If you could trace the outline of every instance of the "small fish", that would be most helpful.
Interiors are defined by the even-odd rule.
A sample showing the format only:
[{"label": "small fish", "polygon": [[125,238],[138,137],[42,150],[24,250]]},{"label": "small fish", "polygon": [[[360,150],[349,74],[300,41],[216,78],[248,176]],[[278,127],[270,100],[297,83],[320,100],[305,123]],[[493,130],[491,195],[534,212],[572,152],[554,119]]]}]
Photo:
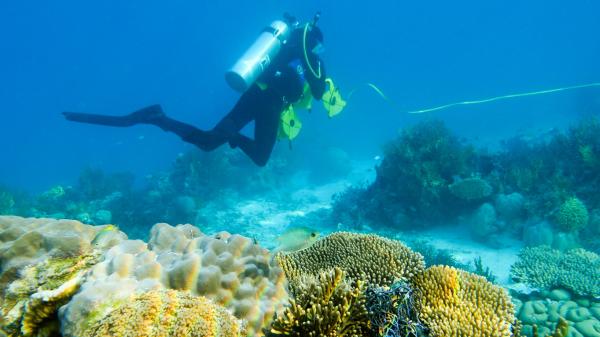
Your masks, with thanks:
[{"label": "small fish", "polygon": [[99,231],[91,242],[92,246],[97,244],[105,237],[110,233],[119,230],[118,226],[110,224],[108,225],[107,225]]},{"label": "small fish", "polygon": [[378,155],[377,154],[374,158],[375,161],[379,161],[381,158],[382,157]]},{"label": "small fish", "polygon": [[293,227],[288,229],[280,236],[276,240],[279,244],[275,251],[290,252],[295,251],[306,248],[314,243],[318,239],[320,234],[312,228],[304,227]]}]

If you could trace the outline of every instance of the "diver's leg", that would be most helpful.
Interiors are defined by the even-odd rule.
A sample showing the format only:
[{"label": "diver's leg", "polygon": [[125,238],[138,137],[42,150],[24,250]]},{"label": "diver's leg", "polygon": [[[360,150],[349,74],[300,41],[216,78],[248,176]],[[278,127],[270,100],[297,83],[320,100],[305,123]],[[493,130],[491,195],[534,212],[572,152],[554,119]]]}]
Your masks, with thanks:
[{"label": "diver's leg", "polygon": [[233,137],[237,137],[241,129],[254,119],[255,106],[261,102],[262,90],[256,86],[252,86],[242,95],[228,114],[222,118],[212,130],[206,132],[202,137],[205,138],[204,142],[204,149],[208,151],[215,149],[228,142]]},{"label": "diver's leg", "polygon": [[164,114],[160,105],[153,105],[139,110],[124,116],[115,116],[94,114],[71,112],[63,112],[63,114],[67,120],[84,123],[120,127],[126,127],[141,123],[145,123],[150,124],[164,116]]},{"label": "diver's leg", "polygon": [[230,139],[230,145],[233,147],[239,147],[257,166],[265,166],[269,159],[277,139],[277,135],[280,121],[280,116],[283,106],[280,97],[270,97],[256,108],[262,109],[255,116],[255,124],[254,139],[238,134]]},{"label": "diver's leg", "polygon": [[182,140],[195,145],[205,151],[211,151],[219,147],[228,142],[230,138],[238,134],[240,130],[254,118],[253,112],[253,108],[261,99],[262,92],[257,86],[253,86],[243,94],[229,113],[219,121],[215,127],[209,131],[200,130],[195,127],[170,118],[166,115],[151,123],[167,131],[173,132],[182,138]]},{"label": "diver's leg", "polygon": [[84,123],[110,126],[121,127],[127,127],[139,124],[150,124],[155,125],[168,132],[173,132],[186,142],[191,143],[203,150],[209,151],[217,147],[217,144],[223,144],[227,140],[220,140],[217,134],[201,130],[191,125],[178,121],[167,116],[163,111],[160,105],[153,105],[124,116],[115,116],[94,114],[70,112],[62,112],[67,120]]}]

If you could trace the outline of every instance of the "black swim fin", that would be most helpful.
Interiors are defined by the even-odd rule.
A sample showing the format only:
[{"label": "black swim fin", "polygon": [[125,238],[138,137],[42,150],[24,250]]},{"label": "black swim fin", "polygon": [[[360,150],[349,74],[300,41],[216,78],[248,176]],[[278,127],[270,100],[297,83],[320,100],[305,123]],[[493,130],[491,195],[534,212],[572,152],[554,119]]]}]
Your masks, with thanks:
[{"label": "black swim fin", "polygon": [[165,115],[160,105],[152,105],[136,111],[128,115],[122,116],[115,116],[94,114],[73,112],[64,112],[62,113],[67,120],[76,122],[121,127],[126,127],[138,124],[157,124]]}]

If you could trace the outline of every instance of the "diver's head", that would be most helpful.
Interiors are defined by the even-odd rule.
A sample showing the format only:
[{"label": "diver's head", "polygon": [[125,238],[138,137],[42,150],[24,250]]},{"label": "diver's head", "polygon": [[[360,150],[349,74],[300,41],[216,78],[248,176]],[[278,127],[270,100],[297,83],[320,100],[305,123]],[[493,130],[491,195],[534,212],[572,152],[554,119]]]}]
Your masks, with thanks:
[{"label": "diver's head", "polygon": [[304,44],[303,48],[305,48],[307,52],[310,52],[314,54],[319,54],[324,51],[323,42],[323,33],[319,27],[308,24],[298,28],[297,33],[299,36],[299,40]]}]

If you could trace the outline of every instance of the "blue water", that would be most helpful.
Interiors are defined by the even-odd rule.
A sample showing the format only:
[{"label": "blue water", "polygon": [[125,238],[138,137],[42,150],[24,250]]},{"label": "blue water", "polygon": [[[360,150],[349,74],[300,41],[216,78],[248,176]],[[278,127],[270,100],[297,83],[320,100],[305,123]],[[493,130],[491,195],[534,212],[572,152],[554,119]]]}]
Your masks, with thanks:
[{"label": "blue water", "polygon": [[[255,38],[261,28],[286,10],[307,21],[318,10],[322,11],[321,27],[325,36],[327,71],[345,92],[369,82],[376,83],[401,109],[412,110],[455,101],[600,81],[600,19],[600,2],[594,1],[441,1],[413,2],[395,1],[359,2],[325,1],[146,1],[4,1],[0,3],[0,142],[1,146],[0,183],[37,192],[56,184],[73,182],[83,167],[91,165],[110,171],[133,171],[138,177],[169,167],[177,154],[192,148],[174,136],[144,125],[124,130],[67,123],[60,115],[61,110],[123,114],[152,103],[161,103],[169,115],[208,129],[231,108],[239,95],[225,85],[223,73]],[[427,116],[402,114],[366,88],[356,92],[342,116],[330,121],[319,107],[312,115],[303,115],[304,128],[294,150],[300,152],[328,145],[340,147],[356,158],[367,158],[380,154],[381,145],[408,124],[430,117],[442,119],[462,136],[486,144],[519,132],[535,132],[552,127],[561,127],[598,102],[599,89],[589,89],[437,112]]]}]

